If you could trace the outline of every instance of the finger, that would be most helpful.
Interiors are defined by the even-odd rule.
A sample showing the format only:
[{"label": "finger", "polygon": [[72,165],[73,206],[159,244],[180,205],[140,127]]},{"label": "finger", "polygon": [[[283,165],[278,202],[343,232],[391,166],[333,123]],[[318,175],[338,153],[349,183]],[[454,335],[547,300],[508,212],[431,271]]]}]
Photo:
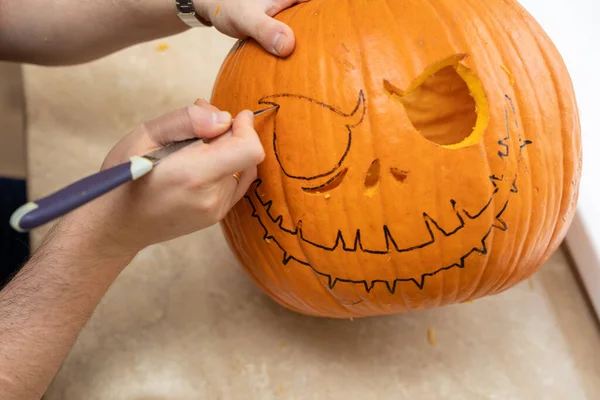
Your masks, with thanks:
[{"label": "finger", "polygon": [[257,166],[253,166],[248,168],[240,173],[240,180],[238,184],[232,197],[231,208],[240,201],[247,192],[250,186],[255,180],[257,176]]},{"label": "finger", "polygon": [[[217,143],[226,139],[233,136],[233,133],[232,129],[231,129],[219,136],[214,138],[207,141],[205,142],[213,144]],[[241,122],[241,124],[249,124],[249,126],[253,126],[254,120],[254,115],[252,112],[252,118],[249,120],[244,121],[246,122]],[[254,136],[252,131],[251,136]],[[238,135],[240,131],[238,129]],[[240,114],[237,116],[241,115],[243,114]],[[254,129],[251,130],[253,131]]]},{"label": "finger", "polygon": [[170,143],[196,137],[207,138],[214,137],[227,131],[231,124],[231,116],[228,112],[223,112],[213,109],[215,108],[207,103],[205,104],[196,104],[192,106],[174,111],[143,123],[140,128],[151,140],[156,146],[164,146]]},{"label": "finger", "polygon": [[266,14],[272,17],[284,10],[296,4],[303,3],[311,0],[271,0],[272,5],[266,9]]},{"label": "finger", "polygon": [[229,130],[222,134],[214,138],[205,140],[205,143],[208,143],[213,144],[226,139],[232,136],[233,134],[230,128]]},{"label": "finger", "polygon": [[219,141],[210,145],[210,151],[213,156],[212,164],[216,167],[212,170],[211,178],[217,180],[236,172],[245,170],[252,167],[256,167],[264,158],[264,150],[257,134],[254,128],[254,116],[252,112],[246,110],[236,116],[231,132],[231,136],[227,137],[219,138]]},{"label": "finger", "polygon": [[[215,112],[219,112],[220,110],[216,107],[205,100],[203,99],[197,99],[195,103],[194,104],[199,106],[201,107],[205,107],[210,110]],[[226,132],[213,138],[204,138],[206,143],[212,143],[212,142],[220,140],[221,138],[228,137],[232,135],[232,133],[230,129],[229,128]],[[230,117],[230,122],[231,124],[232,120]]]},{"label": "finger", "polygon": [[239,180],[234,176],[227,176],[217,183],[223,189],[223,193],[228,193],[223,197],[227,199],[223,204],[224,210],[223,215],[227,214],[244,196],[247,192],[250,186],[256,178],[257,174],[257,166],[252,166],[241,172],[240,175]]},{"label": "finger", "polygon": [[200,147],[192,146],[182,150],[182,157],[177,158],[184,164],[183,168],[194,173],[201,171],[203,181],[208,182],[216,182],[235,173],[257,165],[264,159],[264,150],[256,132],[253,127],[254,116],[250,111],[244,111],[237,116],[234,123],[231,136],[215,142]]},{"label": "finger", "polygon": [[[221,141],[225,140],[233,135],[232,129],[229,129],[229,130],[222,134],[218,136],[211,139],[205,140],[206,143],[210,143],[212,144],[217,143]],[[253,120],[249,122],[253,125]]]},{"label": "finger", "polygon": [[219,109],[205,100],[201,98],[198,98],[194,103],[194,105],[201,107],[203,107],[209,110],[217,112],[220,111]]},{"label": "finger", "polygon": [[212,182],[211,185],[214,188],[218,188],[219,198],[216,214],[218,221],[222,220],[243,197],[256,177],[256,166],[247,169],[241,172],[239,180],[232,175],[227,176],[216,182]]},{"label": "finger", "polygon": [[252,8],[247,10],[243,18],[239,22],[239,30],[242,35],[249,36],[255,39],[266,50],[275,55],[283,57],[288,56],[293,50],[295,46],[295,37],[291,28],[282,22],[276,20],[266,14],[262,11],[256,8]]},{"label": "finger", "polygon": [[248,110],[244,110],[237,115],[234,121],[232,128],[232,138],[241,138],[245,140],[259,141],[258,136],[254,128],[254,123],[255,117],[253,112]]},{"label": "finger", "polygon": [[232,122],[232,115],[228,112],[219,110],[215,107],[205,102],[199,105],[197,101],[193,106],[188,107],[188,113],[196,136],[205,139],[213,138],[227,132],[231,126]]},{"label": "finger", "polygon": [[183,140],[194,137],[193,127],[190,120],[187,109],[183,108],[169,113],[145,122],[140,127],[143,133],[157,146],[163,146],[175,141]]}]

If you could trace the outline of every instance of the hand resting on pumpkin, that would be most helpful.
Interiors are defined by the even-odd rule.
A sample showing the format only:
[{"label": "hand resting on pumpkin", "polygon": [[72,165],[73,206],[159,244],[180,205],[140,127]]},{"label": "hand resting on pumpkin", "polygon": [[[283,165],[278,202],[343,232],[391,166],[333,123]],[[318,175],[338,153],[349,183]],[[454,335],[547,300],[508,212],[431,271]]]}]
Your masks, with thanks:
[{"label": "hand resting on pumpkin", "polygon": [[[138,251],[151,244],[175,238],[217,223],[244,194],[256,176],[256,168],[264,156],[264,151],[253,126],[254,116],[250,111],[240,112],[232,123],[232,116],[203,101],[198,101],[193,106],[175,111],[140,125],[120,141],[107,156],[102,167],[106,168],[127,161],[130,156],[144,154],[170,142],[196,137],[204,138],[207,143],[194,143],[165,159],[149,174],[125,185],[68,214],[53,229],[29,262],[0,293],[0,399],[35,399],[41,397],[73,343],[78,333],[116,277],[131,261]],[[240,171],[240,181],[233,175]]]},{"label": "hand resting on pumpkin", "polygon": [[294,34],[290,27],[283,23],[272,18],[273,16],[297,3],[306,2],[310,0],[235,0],[223,1],[205,0],[196,2],[202,15],[208,20],[222,33],[235,38],[251,37],[261,44],[263,48],[275,55],[282,56],[287,56],[293,51],[295,44]]}]

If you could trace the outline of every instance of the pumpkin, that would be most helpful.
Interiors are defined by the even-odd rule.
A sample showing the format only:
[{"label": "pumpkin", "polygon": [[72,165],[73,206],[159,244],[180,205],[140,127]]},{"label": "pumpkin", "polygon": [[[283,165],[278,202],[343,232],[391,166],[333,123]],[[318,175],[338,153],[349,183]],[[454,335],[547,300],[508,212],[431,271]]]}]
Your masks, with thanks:
[{"label": "pumpkin", "polygon": [[364,317],[420,310],[467,301],[502,292],[534,274],[562,242],[576,208],[581,169],[580,125],[574,92],[568,72],[554,44],[530,15],[514,0],[311,0],[281,13],[277,18],[293,27],[298,44],[292,55],[284,59],[271,56],[252,40],[240,40],[225,59],[213,89],[212,104],[232,112],[278,105],[277,110],[256,118],[255,126],[265,148],[266,158],[258,167],[258,179],[222,223],[229,244],[248,273],[265,292],[282,305],[305,315],[340,318]]}]

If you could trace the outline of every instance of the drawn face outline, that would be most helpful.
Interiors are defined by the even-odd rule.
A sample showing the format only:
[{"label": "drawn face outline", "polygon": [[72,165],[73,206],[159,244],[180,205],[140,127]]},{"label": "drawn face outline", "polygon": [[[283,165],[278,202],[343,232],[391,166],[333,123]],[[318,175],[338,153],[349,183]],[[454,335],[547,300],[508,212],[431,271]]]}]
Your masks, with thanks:
[{"label": "drawn face outline", "polygon": [[[330,289],[334,289],[338,282],[362,285],[368,293],[378,284],[383,284],[391,294],[395,293],[398,282],[413,282],[418,288],[423,289],[427,277],[455,268],[464,268],[466,259],[473,254],[487,254],[487,240],[494,229],[504,232],[510,228],[502,218],[509,204],[510,197],[518,193],[517,183],[518,167],[513,171],[506,171],[502,176],[490,175],[490,183],[493,187],[493,193],[485,204],[478,210],[470,212],[459,208],[454,200],[449,199],[460,223],[455,229],[446,230],[425,212],[423,216],[430,238],[420,244],[406,248],[400,248],[387,226],[382,226],[386,244],[386,249],[371,249],[363,247],[359,229],[351,242],[343,236],[339,229],[334,246],[328,246],[311,240],[304,235],[302,229],[302,221],[297,221],[293,230],[283,226],[283,216],[271,214],[272,200],[264,200],[259,191],[262,181],[258,179],[245,197],[251,207],[253,216],[261,226],[264,233],[264,239],[279,247],[283,254],[281,264],[286,265],[293,261],[310,268],[318,275],[326,279]],[[483,216],[492,216],[493,222],[474,244],[443,267],[415,276],[377,277],[373,279],[358,279],[336,276],[316,267],[306,258],[301,250],[291,248],[284,243],[283,238],[292,236],[304,246],[311,246],[327,251],[361,252],[372,257],[384,257],[393,252],[402,253],[421,251],[434,244],[438,238],[448,238],[461,232],[474,220]],[[287,171],[281,161],[277,148],[277,137],[276,116],[273,123],[273,146],[279,165],[287,178],[305,181],[326,180],[319,185],[305,188],[311,190],[326,185],[340,176],[344,171],[343,165],[347,155],[351,151],[353,130],[361,124],[367,111],[366,101],[363,91],[359,91],[357,105],[351,113],[345,113],[317,100],[304,96],[288,94],[270,95],[261,99],[258,103],[277,105],[276,99],[283,97],[291,97],[310,102],[345,117],[355,117],[362,114],[356,123],[344,125],[348,132],[348,142],[342,158],[336,163],[334,168],[329,168],[327,172],[305,176]],[[519,159],[524,148],[533,142],[521,138],[515,108],[511,98],[505,94],[506,137],[498,141],[498,157],[505,160],[513,150],[510,144],[513,130],[519,131]],[[503,205],[499,213],[494,213],[491,204],[499,199]]]}]

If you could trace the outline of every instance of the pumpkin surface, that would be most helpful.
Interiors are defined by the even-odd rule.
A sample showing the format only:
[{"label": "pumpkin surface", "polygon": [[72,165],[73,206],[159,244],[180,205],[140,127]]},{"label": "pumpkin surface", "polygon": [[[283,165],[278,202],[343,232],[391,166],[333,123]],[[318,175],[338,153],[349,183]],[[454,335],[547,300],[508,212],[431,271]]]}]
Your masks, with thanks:
[{"label": "pumpkin surface", "polygon": [[293,27],[297,42],[295,53],[284,59],[270,55],[251,39],[238,42],[225,60],[214,87],[212,104],[231,113],[278,104],[278,110],[256,117],[255,126],[265,148],[266,158],[258,168],[258,179],[225,219],[222,225],[230,246],[254,281],[277,302],[302,314],[339,318],[360,317],[414,311],[462,302],[501,292],[532,275],[559,246],[572,219],[576,204],[581,171],[580,123],[572,83],[559,52],[535,20],[514,0],[312,0],[284,11],[276,17]]}]

